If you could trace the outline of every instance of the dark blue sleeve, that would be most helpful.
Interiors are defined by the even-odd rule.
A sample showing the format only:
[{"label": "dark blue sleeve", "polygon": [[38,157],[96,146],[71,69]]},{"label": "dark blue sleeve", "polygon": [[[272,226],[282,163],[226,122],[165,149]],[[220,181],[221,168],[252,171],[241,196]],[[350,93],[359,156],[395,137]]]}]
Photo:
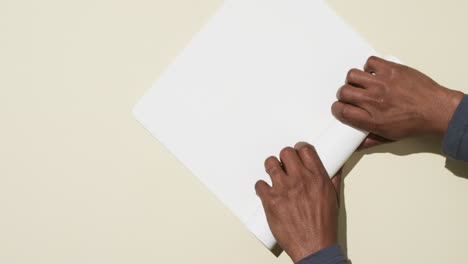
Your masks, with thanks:
[{"label": "dark blue sleeve", "polygon": [[450,122],[443,141],[443,153],[448,157],[452,159],[468,162],[468,95],[465,95],[461,102],[457,108]]},{"label": "dark blue sleeve", "polygon": [[296,263],[297,264],[345,264],[347,263],[347,259],[343,252],[341,248],[338,244],[337,244],[330,246],[319,251],[303,259]]}]

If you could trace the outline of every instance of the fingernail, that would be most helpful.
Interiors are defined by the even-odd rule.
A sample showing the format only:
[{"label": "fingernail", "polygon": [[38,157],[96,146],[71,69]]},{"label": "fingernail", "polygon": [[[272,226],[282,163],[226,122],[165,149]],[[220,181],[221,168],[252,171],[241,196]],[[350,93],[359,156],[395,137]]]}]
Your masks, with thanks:
[{"label": "fingernail", "polygon": [[308,145],[310,145],[306,142],[299,142],[295,144],[295,148],[298,149],[299,149]]}]

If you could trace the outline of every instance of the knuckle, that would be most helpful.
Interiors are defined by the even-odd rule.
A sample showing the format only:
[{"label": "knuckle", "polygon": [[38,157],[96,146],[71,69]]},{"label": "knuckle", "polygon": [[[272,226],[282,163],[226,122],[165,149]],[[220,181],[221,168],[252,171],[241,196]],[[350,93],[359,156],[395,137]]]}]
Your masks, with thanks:
[{"label": "knuckle", "polygon": [[390,79],[394,79],[398,77],[399,75],[401,78],[401,74],[409,68],[409,67],[402,65],[394,65],[396,66],[391,66],[389,70],[389,77]]},{"label": "knuckle", "polygon": [[371,56],[367,59],[366,63],[368,64],[372,64],[374,63],[379,59],[375,56]]},{"label": "knuckle", "polygon": [[322,187],[324,183],[325,182],[323,178],[318,171],[319,170],[317,170],[313,172],[313,177],[311,177],[311,185],[310,185],[313,190],[322,190]]},{"label": "knuckle", "polygon": [[346,80],[350,80],[353,79],[354,75],[355,77],[359,72],[360,71],[354,68],[350,70],[349,70],[346,77]]},{"label": "knuckle", "polygon": [[376,98],[378,104],[382,106],[385,106],[387,104],[387,100],[385,96],[381,96]]},{"label": "knuckle", "polygon": [[301,142],[297,142],[295,145],[295,148],[299,150],[300,149],[306,148],[312,146],[308,143],[303,141],[299,141]]},{"label": "knuckle", "polygon": [[280,167],[276,166],[270,166],[266,168],[266,172],[270,175],[275,175],[281,172],[283,170]]},{"label": "knuckle", "polygon": [[332,114],[336,116],[339,116],[341,109],[340,111],[341,103],[338,101],[337,101],[333,103],[331,107]]},{"label": "knuckle", "polygon": [[349,120],[350,118],[350,112],[348,107],[344,106],[345,107],[342,107],[340,114],[341,118],[345,120]]},{"label": "knuckle", "polygon": [[266,169],[267,168],[268,168],[274,165],[275,163],[276,165],[276,157],[272,156],[271,156],[267,158],[264,163]]},{"label": "knuckle", "polygon": [[257,181],[255,184],[255,188],[257,191],[261,188],[260,185],[262,184],[261,181]]},{"label": "knuckle", "polygon": [[369,102],[377,106],[382,107],[385,102],[385,100],[383,96],[379,95],[372,95],[374,96],[369,96]]},{"label": "knuckle", "polygon": [[265,185],[266,183],[264,181],[260,180],[261,181],[257,181],[255,185],[255,188],[256,192],[260,194],[264,192],[262,191],[264,191],[266,186]]},{"label": "knuckle", "polygon": [[336,98],[339,100],[343,99],[342,98],[342,94],[343,86],[339,88],[336,93]]},{"label": "knuckle", "polygon": [[370,94],[375,95],[380,95],[386,92],[389,81],[385,78],[379,77],[381,78],[376,78],[374,79],[372,85],[368,87],[370,88],[368,90]]},{"label": "knuckle", "polygon": [[313,158],[316,152],[315,147],[312,145],[308,144],[303,146],[297,150],[301,156],[305,156],[307,157],[311,156]]},{"label": "knuckle", "polygon": [[281,158],[282,157],[286,157],[291,155],[295,153],[295,149],[294,149],[291,147],[285,147],[287,148],[283,148],[280,153]]},{"label": "knuckle", "polygon": [[301,147],[296,150],[301,154],[305,154],[309,151],[310,147],[307,145],[302,145]]},{"label": "knuckle", "polygon": [[341,87],[338,94],[338,99],[342,99],[346,100],[345,99],[350,97],[350,93],[351,89],[350,85],[345,85]]},{"label": "knuckle", "polygon": [[383,78],[375,78],[373,83],[372,88],[378,91],[382,91],[386,89],[387,83],[389,81]]},{"label": "knuckle", "polygon": [[275,195],[266,201],[270,210],[274,212],[280,211],[282,207],[283,209],[282,202],[282,197],[277,195]]}]

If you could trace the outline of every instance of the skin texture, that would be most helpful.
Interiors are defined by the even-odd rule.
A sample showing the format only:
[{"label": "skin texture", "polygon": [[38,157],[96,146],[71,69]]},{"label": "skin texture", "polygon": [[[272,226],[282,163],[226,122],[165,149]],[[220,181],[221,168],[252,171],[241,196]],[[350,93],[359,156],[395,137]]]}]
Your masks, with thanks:
[{"label": "skin texture", "polygon": [[263,181],[258,181],[255,186],[256,191],[262,202],[271,231],[280,245],[292,259],[296,262],[317,251],[337,243],[338,216],[339,202],[339,194],[341,179],[341,172],[331,180],[321,162],[313,146],[303,142],[296,144],[295,148],[287,147],[280,152],[281,161],[274,157],[269,157],[265,162],[265,168],[272,181],[272,187]]},{"label": "skin texture", "polygon": [[430,135],[442,137],[446,130],[453,114],[463,97],[463,93],[445,88],[415,69],[376,57],[370,57],[364,66],[364,70],[353,69],[348,72],[345,84],[337,92],[338,101],[333,104],[332,113],[337,119],[344,123],[373,133],[374,140],[378,136],[380,141],[397,140],[410,137]]}]

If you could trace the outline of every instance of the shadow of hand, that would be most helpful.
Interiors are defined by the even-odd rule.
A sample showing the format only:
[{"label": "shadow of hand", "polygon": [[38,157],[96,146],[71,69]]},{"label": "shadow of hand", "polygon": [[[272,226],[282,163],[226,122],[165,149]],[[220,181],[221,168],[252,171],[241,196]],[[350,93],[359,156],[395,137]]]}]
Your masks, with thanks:
[{"label": "shadow of hand", "polygon": [[[351,163],[356,163],[363,155],[377,153],[389,153],[400,156],[406,156],[419,153],[431,153],[437,155],[443,156],[442,151],[442,143],[441,139],[437,138],[427,137],[423,137],[419,138],[413,138],[376,146],[358,152],[359,155],[353,159]],[[468,164],[458,161],[452,160],[447,158],[445,167],[450,171],[456,176],[468,179]]]}]

